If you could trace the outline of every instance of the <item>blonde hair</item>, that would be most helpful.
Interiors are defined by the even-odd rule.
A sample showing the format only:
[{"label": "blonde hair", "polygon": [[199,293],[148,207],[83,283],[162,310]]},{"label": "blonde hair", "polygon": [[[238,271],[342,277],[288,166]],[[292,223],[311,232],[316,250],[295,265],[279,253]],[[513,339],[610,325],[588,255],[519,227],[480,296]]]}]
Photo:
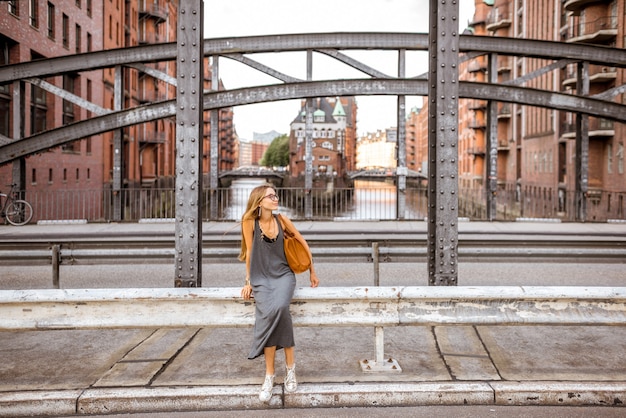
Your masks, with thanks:
[{"label": "blonde hair", "polygon": [[247,255],[247,249],[243,233],[243,226],[246,221],[259,219],[259,207],[262,201],[265,197],[266,189],[272,189],[276,194],[276,190],[275,186],[269,183],[266,183],[254,188],[250,193],[247,205],[241,220],[241,247],[238,259],[245,262]]}]

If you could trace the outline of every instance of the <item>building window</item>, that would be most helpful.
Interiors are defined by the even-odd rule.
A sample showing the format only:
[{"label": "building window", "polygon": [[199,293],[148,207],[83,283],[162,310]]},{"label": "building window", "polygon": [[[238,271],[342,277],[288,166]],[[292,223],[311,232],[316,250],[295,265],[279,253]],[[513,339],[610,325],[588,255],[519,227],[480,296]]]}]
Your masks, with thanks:
[{"label": "building window", "polygon": [[92,17],[92,0],[86,0],[86,7],[87,15],[90,17]]},{"label": "building window", "polygon": [[76,168],[76,180],[78,183],[79,179],[79,168]]},{"label": "building window", "polygon": [[[74,108],[74,104],[67,100],[63,100],[63,125],[71,124],[76,120]],[[75,94],[75,86],[77,81],[77,77],[70,75],[63,75],[63,89],[70,93]],[[80,152],[80,145],[79,141],[73,141],[65,144],[61,147],[64,152]]]},{"label": "building window", "polygon": [[30,0],[29,5],[29,21],[31,26],[35,28],[38,28],[38,0]]},{"label": "building window", "polygon": [[13,14],[15,16],[19,16],[19,0],[10,0],[8,3],[8,7],[9,13]]},{"label": "building window", "polygon": [[92,52],[92,35],[89,33],[87,33],[87,52]]},{"label": "building window", "polygon": [[612,144],[608,144],[607,149],[607,172],[610,174],[614,173],[613,172],[613,149]]},{"label": "building window", "polygon": [[69,18],[66,14],[62,14],[62,23],[63,27],[62,40],[63,45],[65,48],[69,48]]},{"label": "building window", "polygon": [[80,53],[81,51],[81,26],[77,24],[75,26],[75,49],[76,53]]},{"label": "building window", "polygon": [[[10,108],[11,102],[9,84],[0,85],[0,134],[9,137],[9,131],[10,127],[9,123],[10,119]],[[9,64],[9,44],[7,40],[3,38],[0,38],[0,67]]]},{"label": "building window", "polygon": [[6,97],[0,93],[0,135],[4,136],[9,137],[9,130],[10,100]]},{"label": "building window", "polygon": [[87,180],[90,180],[91,176],[90,175],[90,168],[87,168]]},{"label": "building window", "polygon": [[76,7],[81,8],[81,0],[77,0],[75,1]]},{"label": "building window", "polygon": [[[89,79],[87,79],[86,84],[86,97],[88,102],[92,102],[93,98],[92,94],[93,90],[92,81]],[[92,112],[91,111],[87,111],[87,118],[89,118],[92,116]]]},{"label": "building window", "polygon": [[31,171],[31,182],[32,184],[36,184],[37,183],[36,170],[34,167]]},{"label": "building window", "polygon": [[55,7],[53,3],[48,2],[48,12],[47,21],[48,37],[52,39],[56,38],[55,37]]},{"label": "building window", "polygon": [[35,134],[46,130],[47,104],[47,100],[46,91],[34,85],[31,85],[31,134]]},{"label": "building window", "polygon": [[624,174],[624,147],[623,143],[619,143],[618,145],[618,149],[616,154],[618,167],[618,173],[620,174]]},{"label": "building window", "polygon": [[48,183],[52,183],[53,181],[53,169],[51,168],[49,168],[48,175]]},{"label": "building window", "polygon": [[67,168],[64,168],[63,171],[63,182],[67,182]]}]

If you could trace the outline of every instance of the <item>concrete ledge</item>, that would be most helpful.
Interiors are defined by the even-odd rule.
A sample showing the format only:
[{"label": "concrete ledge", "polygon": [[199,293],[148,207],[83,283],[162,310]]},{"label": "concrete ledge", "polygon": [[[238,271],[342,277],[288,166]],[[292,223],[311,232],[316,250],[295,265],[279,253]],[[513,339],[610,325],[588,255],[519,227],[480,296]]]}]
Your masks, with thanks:
[{"label": "concrete ledge", "polygon": [[228,386],[178,387],[126,388],[92,389],[86,390],[77,402],[76,410],[80,414],[103,414],[149,412],[220,410],[264,409],[282,407],[282,386],[276,386],[269,404],[262,403],[258,397],[260,386]]},{"label": "concrete ledge", "polygon": [[592,405],[601,406],[626,406],[626,382],[491,382],[495,395],[495,404],[500,405],[521,405],[588,406]]},{"label": "concrete ledge", "polygon": [[57,416],[72,415],[76,413],[76,402],[83,390],[59,390],[57,391],[34,391],[10,392],[0,393],[0,417],[37,416]]},{"label": "concrete ledge", "polygon": [[493,404],[493,391],[488,383],[385,383],[327,384],[323,385],[311,384],[301,384],[295,393],[285,394],[284,404],[286,408],[337,407],[356,407],[438,405],[458,405],[471,404],[476,405]]},{"label": "concrete ledge", "polygon": [[370,407],[437,405],[483,405],[604,406],[625,407],[626,382],[452,382],[430,383],[371,383],[314,384],[301,384],[295,393],[284,393],[282,385],[276,384],[270,403],[261,403],[258,398],[259,385],[228,386],[168,387],[88,389],[87,390],[11,392],[0,394],[0,417],[141,413],[150,413],[176,411],[284,409],[296,408]]}]

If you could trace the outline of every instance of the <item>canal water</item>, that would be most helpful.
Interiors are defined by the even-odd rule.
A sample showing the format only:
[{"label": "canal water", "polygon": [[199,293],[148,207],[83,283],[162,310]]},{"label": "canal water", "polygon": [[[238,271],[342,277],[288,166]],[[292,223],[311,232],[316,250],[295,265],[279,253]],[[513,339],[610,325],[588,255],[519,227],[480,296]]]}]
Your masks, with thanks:
[{"label": "canal water", "polygon": [[[324,204],[319,204],[323,196],[331,193],[327,190],[316,190],[312,191],[314,198],[313,209],[313,219],[345,220],[382,220],[397,219],[397,194],[395,184],[383,182],[359,180],[354,183],[354,189],[339,190],[331,188],[333,198],[324,200]],[[233,182],[230,187],[229,202],[224,214],[226,219],[239,220],[244,213],[250,192],[255,187],[265,182],[263,180],[251,179],[240,179]],[[407,190],[406,201],[405,219],[424,219],[427,213],[426,196],[415,190]],[[279,211],[292,219],[304,218],[302,202],[289,198],[278,190],[283,199],[279,202]]]}]

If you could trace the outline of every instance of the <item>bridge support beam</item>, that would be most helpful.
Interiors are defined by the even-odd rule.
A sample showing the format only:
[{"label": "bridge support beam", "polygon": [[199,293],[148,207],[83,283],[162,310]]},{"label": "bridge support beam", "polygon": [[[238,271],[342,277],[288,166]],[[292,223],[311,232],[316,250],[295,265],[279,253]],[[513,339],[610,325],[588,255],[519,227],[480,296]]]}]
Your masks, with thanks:
[{"label": "bridge support beam", "polygon": [[[576,113],[576,120],[575,160],[575,166],[576,220],[582,222],[586,221],[587,215],[588,170],[589,150],[589,116],[581,113]],[[577,80],[576,87],[578,96],[589,96],[589,62],[583,61],[578,64],[577,69]]]},{"label": "bridge support beam", "polygon": [[[400,94],[397,99],[397,136],[396,140],[397,164],[396,177],[397,185],[396,216],[398,220],[404,220],[406,209],[406,181],[408,172],[407,168],[406,149],[406,130],[405,126],[406,112],[406,97]],[[402,49],[398,51],[398,78],[405,78],[406,69],[406,51]]]},{"label": "bridge support beam", "polygon": [[[313,173],[312,155],[313,133],[313,118],[314,106],[312,98],[307,98],[305,108],[305,186],[304,184],[305,192],[304,196],[305,208],[305,219],[312,219],[313,214],[312,209],[312,201]],[[311,81],[313,69],[312,50],[307,50],[307,70],[307,81]]]},{"label": "bridge support beam", "polygon": [[[486,137],[487,141],[486,146],[487,153],[486,164],[486,171],[487,181],[485,182],[486,190],[486,214],[489,221],[496,221],[497,213],[497,176],[498,170],[497,166],[498,158],[498,126],[497,111],[498,102],[489,99],[487,106],[487,122]],[[488,82],[491,84],[497,84],[497,54],[493,53],[488,56]]]},{"label": "bridge support beam", "polygon": [[[13,103],[13,141],[19,141],[24,137],[25,115],[25,103],[26,99],[25,92],[25,83],[21,80],[13,83],[13,89],[12,93]],[[26,159],[23,157],[13,160],[12,169],[12,182],[18,185],[16,188],[21,194],[26,188]],[[24,196],[20,196],[20,198],[24,198]],[[1,185],[6,187],[6,184]]]},{"label": "bridge support beam", "polygon": [[[123,217],[122,191],[124,179],[124,167],[125,159],[123,142],[124,128],[118,128],[113,131],[113,157],[112,189],[113,221],[121,221]],[[114,80],[114,111],[121,111],[124,106],[124,99],[123,68],[120,64],[115,67]]]},{"label": "bridge support beam", "polygon": [[458,24],[459,6],[457,1],[430,0],[429,45],[429,89],[428,158],[429,162],[428,179],[428,261],[429,285],[441,285],[448,286],[457,284],[458,202],[458,148],[458,61],[459,43]]},{"label": "bridge support beam", "polygon": [[176,210],[175,237],[175,287],[201,287],[202,247],[202,193],[203,91],[204,65],[203,52],[203,4],[202,0],[179,3],[177,39],[178,45],[177,67],[176,126],[176,188],[175,192]]},{"label": "bridge support beam", "polygon": [[[209,201],[210,211],[210,220],[218,220],[218,196],[219,162],[219,147],[220,143],[219,132],[219,109],[210,110],[210,197]],[[219,88],[219,56],[215,54],[212,58],[211,85],[211,90],[216,92]],[[202,172],[199,174],[202,176]]]}]

